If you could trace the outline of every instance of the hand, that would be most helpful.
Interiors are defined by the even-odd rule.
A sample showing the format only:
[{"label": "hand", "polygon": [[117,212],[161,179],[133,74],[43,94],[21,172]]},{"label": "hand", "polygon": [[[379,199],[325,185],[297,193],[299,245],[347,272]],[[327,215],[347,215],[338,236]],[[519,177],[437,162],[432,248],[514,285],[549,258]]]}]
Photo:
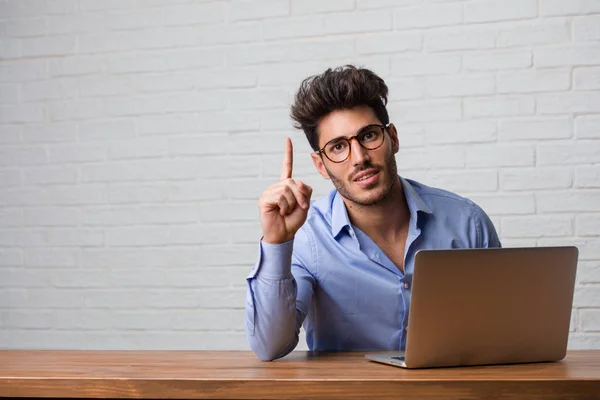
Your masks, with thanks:
[{"label": "hand", "polygon": [[300,181],[295,182],[292,178],[293,158],[292,141],[286,137],[284,157],[281,170],[281,180],[265,190],[259,200],[260,219],[263,231],[263,241],[272,244],[279,244],[293,239],[296,233],[306,220],[313,188]]}]

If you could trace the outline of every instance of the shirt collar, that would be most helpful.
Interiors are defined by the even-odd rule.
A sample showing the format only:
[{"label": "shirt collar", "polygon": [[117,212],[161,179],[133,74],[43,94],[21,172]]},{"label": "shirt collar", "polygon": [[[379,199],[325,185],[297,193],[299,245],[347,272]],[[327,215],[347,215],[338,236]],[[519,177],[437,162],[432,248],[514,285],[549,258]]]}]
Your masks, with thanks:
[{"label": "shirt collar", "polygon": [[[337,237],[343,228],[350,228],[350,223],[346,208],[342,198],[336,190],[331,205],[331,213],[332,217],[331,222],[332,236]],[[411,217],[418,218],[418,211],[420,211],[428,214],[432,214],[431,210],[412,186],[409,181],[399,176],[407,202]]]}]

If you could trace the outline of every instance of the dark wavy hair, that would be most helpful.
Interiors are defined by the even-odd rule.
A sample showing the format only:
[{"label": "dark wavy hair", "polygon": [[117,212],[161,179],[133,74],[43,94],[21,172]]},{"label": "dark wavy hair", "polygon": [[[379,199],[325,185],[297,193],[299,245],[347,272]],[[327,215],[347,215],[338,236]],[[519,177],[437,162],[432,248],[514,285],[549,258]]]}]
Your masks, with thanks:
[{"label": "dark wavy hair", "polygon": [[353,108],[359,106],[369,106],[373,111],[382,124],[389,124],[389,117],[386,108],[388,92],[388,88],[383,79],[367,68],[358,68],[352,65],[347,65],[333,69],[329,68],[324,73],[306,78],[301,84],[299,89],[295,96],[290,115],[296,128],[303,130],[313,150],[318,151],[318,136],[317,127],[320,120],[333,111]]}]

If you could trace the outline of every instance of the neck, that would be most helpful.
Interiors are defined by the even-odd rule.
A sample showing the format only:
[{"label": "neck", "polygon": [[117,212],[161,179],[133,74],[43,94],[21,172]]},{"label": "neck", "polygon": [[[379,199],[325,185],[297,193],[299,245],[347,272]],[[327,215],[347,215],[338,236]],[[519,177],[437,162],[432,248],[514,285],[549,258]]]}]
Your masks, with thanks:
[{"label": "neck", "polygon": [[377,204],[369,206],[363,206],[350,201],[344,198],[344,200],[351,223],[357,227],[375,241],[381,240],[387,242],[394,242],[401,237],[404,229],[408,223],[410,218],[410,214],[400,180],[398,179],[387,197]]}]

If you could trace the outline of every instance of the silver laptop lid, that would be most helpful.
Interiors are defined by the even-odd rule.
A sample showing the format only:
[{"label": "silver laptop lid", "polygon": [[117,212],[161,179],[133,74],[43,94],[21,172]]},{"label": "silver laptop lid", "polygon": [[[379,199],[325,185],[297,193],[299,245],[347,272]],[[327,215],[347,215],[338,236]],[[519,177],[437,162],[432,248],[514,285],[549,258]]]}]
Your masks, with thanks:
[{"label": "silver laptop lid", "polygon": [[548,361],[561,360],[566,353],[575,280],[578,251],[576,247],[540,247],[542,248],[422,250],[416,254],[406,350],[406,367],[449,366]]}]

